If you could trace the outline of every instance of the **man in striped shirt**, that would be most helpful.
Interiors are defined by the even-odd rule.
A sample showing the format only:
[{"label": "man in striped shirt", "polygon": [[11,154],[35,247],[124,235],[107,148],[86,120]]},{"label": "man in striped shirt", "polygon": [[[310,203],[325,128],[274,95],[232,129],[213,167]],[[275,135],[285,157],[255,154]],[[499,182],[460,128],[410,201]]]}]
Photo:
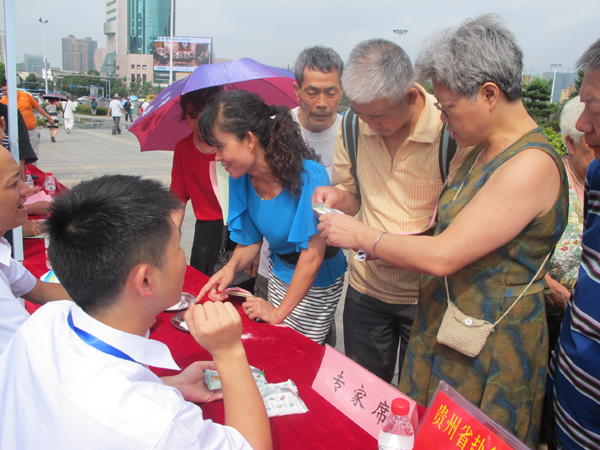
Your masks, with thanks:
[{"label": "man in striped shirt", "polygon": [[600,240],[600,38],[580,57],[577,66],[586,70],[580,92],[581,101],[585,103],[585,108],[576,125],[577,129],[584,132],[587,145],[593,150],[596,158],[589,166],[585,185],[586,203],[584,214],[584,232],[582,240],[582,260],[575,294],[568,306],[562,326],[561,333],[550,368],[546,394],[553,400],[553,407],[556,420],[556,434],[561,447],[568,450],[581,449],[600,449]]},{"label": "man in striped shirt", "polygon": [[[412,65],[408,56],[400,46],[384,39],[372,39],[359,43],[351,52],[342,77],[342,85],[351,102],[352,109],[360,118],[357,140],[356,171],[360,193],[350,169],[352,165],[344,145],[340,126],[335,147],[332,187],[318,187],[313,196],[313,202],[322,202],[349,215],[358,215],[358,219],[369,226],[393,233],[414,233],[425,232],[430,228],[437,201],[443,186],[439,165],[439,150],[442,125],[435,98],[415,83]],[[399,355],[401,368],[416,309],[419,289],[419,274],[400,269],[382,261],[357,261],[350,250],[349,267],[349,284],[344,307],[344,342],[346,355],[385,381],[392,382]],[[450,166],[450,177],[455,174],[466,153],[459,149]]]}]

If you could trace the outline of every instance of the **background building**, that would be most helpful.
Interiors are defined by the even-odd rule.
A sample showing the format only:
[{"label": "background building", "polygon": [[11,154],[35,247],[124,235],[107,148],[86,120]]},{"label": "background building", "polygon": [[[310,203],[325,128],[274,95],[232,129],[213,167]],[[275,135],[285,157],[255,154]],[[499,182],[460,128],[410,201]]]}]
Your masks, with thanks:
[{"label": "background building", "polygon": [[[24,71],[32,73],[35,73],[37,77],[42,77],[42,69],[44,68],[43,59],[43,55],[38,55],[24,54]],[[47,64],[47,68],[49,69],[49,64]]]},{"label": "background building", "polygon": [[64,70],[87,73],[88,71],[96,68],[94,60],[94,55],[97,48],[97,42],[88,37],[83,39],[79,39],[72,35],[67,36],[69,37],[62,38],[62,50],[63,68]]},{"label": "background building", "polygon": [[[561,102],[561,96],[567,95],[563,93],[563,91],[567,92],[571,86],[575,86],[575,80],[578,76],[577,73],[562,73],[556,72],[556,84],[553,97],[551,102]],[[549,80],[552,85],[554,77],[554,72],[543,72],[542,79]]]},{"label": "background building", "polygon": [[154,38],[158,36],[170,35],[171,10],[170,10],[171,0],[109,0],[106,2],[104,32],[106,39],[106,52],[102,66],[99,70],[104,73],[115,74],[121,77],[127,77],[128,82],[134,79],[139,82],[148,81],[153,81],[153,62],[152,58]]}]

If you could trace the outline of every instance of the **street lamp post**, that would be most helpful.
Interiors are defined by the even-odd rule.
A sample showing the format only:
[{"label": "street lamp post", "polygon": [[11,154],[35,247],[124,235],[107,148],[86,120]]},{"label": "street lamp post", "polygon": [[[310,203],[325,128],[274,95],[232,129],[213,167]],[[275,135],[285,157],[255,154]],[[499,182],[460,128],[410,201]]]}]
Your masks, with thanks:
[{"label": "street lamp post", "polygon": [[175,4],[174,0],[171,0],[170,23],[170,52],[169,61],[170,59],[169,68],[169,81],[168,85],[172,85],[173,65],[173,48],[174,26],[174,12]]},{"label": "street lamp post", "polygon": [[398,40],[399,39],[398,43],[400,46],[401,37],[409,31],[405,29],[396,29],[392,31],[399,36]]},{"label": "street lamp post", "polygon": [[557,68],[562,66],[562,64],[551,64],[551,68],[552,66],[554,70],[553,82],[552,86],[551,97],[550,102],[553,103],[553,97],[555,89],[556,76],[557,72]]},{"label": "street lamp post", "polygon": [[48,19],[44,21],[41,17],[38,22],[42,23],[43,29],[43,66],[42,75],[44,76],[45,84],[45,93],[48,94],[48,84],[47,77],[48,79],[47,67],[46,54],[45,33],[45,24],[48,23]]}]

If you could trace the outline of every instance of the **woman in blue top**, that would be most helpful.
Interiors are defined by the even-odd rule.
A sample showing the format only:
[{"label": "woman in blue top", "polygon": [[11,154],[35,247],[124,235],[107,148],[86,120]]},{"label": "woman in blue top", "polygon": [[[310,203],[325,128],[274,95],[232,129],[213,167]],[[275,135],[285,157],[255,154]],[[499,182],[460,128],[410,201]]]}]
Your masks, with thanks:
[{"label": "woman in blue top", "polygon": [[331,185],[327,173],[313,150],[307,147],[297,123],[287,107],[267,106],[260,96],[243,91],[231,91],[217,96],[205,109],[200,119],[200,129],[205,141],[216,148],[216,157],[230,174],[230,191],[228,223],[232,240],[238,244],[229,263],[212,277],[200,293],[200,297],[209,292],[212,300],[223,300],[228,296],[222,293],[231,282],[235,273],[249,265],[259,253],[263,237],[267,238],[272,252],[268,294],[268,300],[250,296],[242,306],[249,319],[259,319],[272,324],[284,323],[319,343],[323,343],[333,321],[337,304],[340,298],[347,264],[344,254],[336,247],[327,247],[317,228],[318,219],[312,211],[311,196],[316,187]]}]

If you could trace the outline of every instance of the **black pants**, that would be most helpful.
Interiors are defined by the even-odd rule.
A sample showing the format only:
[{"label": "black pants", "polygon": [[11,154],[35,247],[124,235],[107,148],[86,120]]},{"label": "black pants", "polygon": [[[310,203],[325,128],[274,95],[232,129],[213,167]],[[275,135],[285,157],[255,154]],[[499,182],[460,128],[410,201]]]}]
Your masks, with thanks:
[{"label": "black pants", "polygon": [[214,266],[217,262],[220,249],[224,225],[222,220],[210,221],[205,221],[197,220],[195,226],[195,231],[194,238],[190,260],[190,265],[201,272],[210,277],[214,272]]},{"label": "black pants", "polygon": [[346,356],[353,360],[386,382],[390,383],[394,375],[397,361],[399,358],[401,370],[416,311],[416,305],[405,305],[389,304],[368,295],[361,293],[349,285],[346,294],[343,317],[344,327],[344,343]]}]

